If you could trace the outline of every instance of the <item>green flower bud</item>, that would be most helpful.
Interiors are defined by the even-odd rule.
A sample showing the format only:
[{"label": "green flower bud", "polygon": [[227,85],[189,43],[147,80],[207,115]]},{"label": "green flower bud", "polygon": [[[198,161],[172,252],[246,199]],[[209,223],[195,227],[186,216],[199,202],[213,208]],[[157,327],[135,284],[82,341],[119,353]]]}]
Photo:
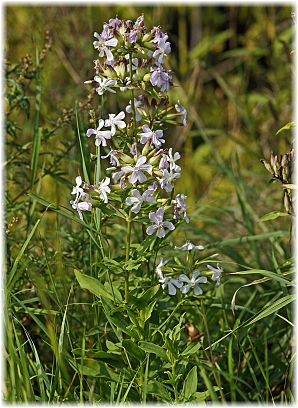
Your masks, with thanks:
[{"label": "green flower bud", "polygon": [[119,151],[118,156],[118,157],[121,161],[122,162],[125,164],[133,164],[134,162],[133,158],[129,156],[121,151]]},{"label": "green flower bud", "polygon": [[151,74],[152,73],[148,73],[144,75],[143,80],[144,82],[148,82],[150,80]]},{"label": "green flower bud", "polygon": [[143,150],[142,148],[142,152],[141,154],[142,156],[146,156],[148,153],[150,149],[151,142],[149,139],[144,146]]},{"label": "green flower bud", "polygon": [[155,147],[154,149],[150,151],[150,152],[147,156],[147,158],[151,158],[153,155],[154,157],[154,155],[157,151],[157,150]]},{"label": "green flower bud", "polygon": [[147,41],[145,42],[143,42],[143,47],[148,49],[150,50],[154,50],[156,49],[156,45],[154,43]]},{"label": "green flower bud", "polygon": [[160,155],[155,155],[157,156],[154,156],[149,159],[149,163],[154,166],[158,164],[160,160],[161,156],[160,158]]},{"label": "green flower bud", "polygon": [[150,41],[154,38],[155,34],[152,32],[148,33],[146,33],[142,38],[142,43],[145,43]]}]

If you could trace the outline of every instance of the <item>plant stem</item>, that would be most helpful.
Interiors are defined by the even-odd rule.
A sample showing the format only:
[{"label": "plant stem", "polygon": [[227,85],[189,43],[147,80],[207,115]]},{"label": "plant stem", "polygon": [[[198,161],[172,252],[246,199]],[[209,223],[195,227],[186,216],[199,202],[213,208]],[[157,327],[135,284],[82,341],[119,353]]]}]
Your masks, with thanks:
[{"label": "plant stem", "polygon": [[202,315],[206,331],[208,341],[210,352],[210,356],[209,360],[212,366],[212,371],[213,375],[218,387],[219,387],[219,391],[222,398],[222,402],[225,402],[225,397],[222,391],[220,376],[218,377],[214,369],[214,360],[211,345],[211,340],[207,322],[205,309],[204,306],[202,299],[201,302],[201,307],[202,311],[201,315]]},{"label": "plant stem", "polygon": [[[130,246],[131,236],[132,216],[132,212],[130,210],[129,215],[127,221],[127,227],[126,246],[125,261],[127,262],[129,259]],[[129,283],[129,273],[127,270],[125,278],[125,299],[126,303],[128,303]]]}]

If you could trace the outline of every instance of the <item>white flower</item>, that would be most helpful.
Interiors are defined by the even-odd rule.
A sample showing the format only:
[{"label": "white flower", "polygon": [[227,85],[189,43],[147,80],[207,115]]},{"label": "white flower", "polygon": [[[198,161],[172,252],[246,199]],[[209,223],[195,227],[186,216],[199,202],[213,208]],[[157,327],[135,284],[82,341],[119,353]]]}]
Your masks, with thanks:
[{"label": "white flower", "polygon": [[190,251],[194,249],[199,250],[203,250],[204,248],[204,246],[202,245],[196,245],[190,242],[191,241],[186,241],[186,243],[180,247],[175,246],[175,249],[179,249],[185,251]]},{"label": "white flower", "polygon": [[91,211],[92,209],[92,203],[91,203],[89,194],[84,192],[83,188],[81,186],[83,183],[81,176],[77,176],[76,179],[76,186],[74,186],[72,191],[71,194],[75,194],[76,196],[74,200],[70,201],[70,205],[71,204],[73,209],[76,209],[78,213],[81,220],[83,220],[82,211]]},{"label": "white flower", "polygon": [[193,271],[192,277],[190,280],[185,274],[181,274],[179,277],[179,281],[187,284],[181,288],[181,292],[185,294],[190,290],[193,289],[195,295],[201,295],[203,292],[201,288],[200,289],[199,284],[208,282],[206,277],[197,277],[201,274],[198,270],[194,270],[196,271]]},{"label": "white flower", "polygon": [[107,63],[110,64],[114,61],[114,58],[112,53],[108,47],[114,47],[118,44],[118,40],[116,38],[112,38],[107,40],[102,39],[100,35],[96,32],[95,31],[94,36],[94,37],[98,39],[98,41],[94,41],[93,44],[94,48],[98,49],[99,53],[99,57],[103,57],[105,54],[107,59]]},{"label": "white flower", "polygon": [[123,120],[121,120],[125,118],[125,114],[122,110],[117,116],[114,114],[109,114],[109,120],[108,118],[105,122],[105,127],[111,127],[111,133],[113,136],[116,132],[116,127],[119,127],[117,128],[122,129],[126,127],[126,123]]},{"label": "white flower", "polygon": [[181,171],[180,165],[179,167],[175,162],[181,158],[180,154],[177,152],[173,153],[175,154],[173,156],[172,149],[171,147],[168,152],[167,159],[170,165],[170,171],[178,173]]},{"label": "white flower", "polygon": [[131,196],[126,198],[126,205],[132,205],[131,211],[137,214],[140,211],[142,203],[145,201],[150,203],[154,203],[156,202],[156,198],[152,196],[153,190],[147,190],[141,195],[139,191],[137,189],[133,189],[131,192]]},{"label": "white flower", "polygon": [[[142,102],[134,98],[134,104],[136,116],[136,121],[139,122],[142,118],[141,114],[139,113],[138,108],[142,106]],[[125,109],[127,113],[132,113],[132,108],[131,99],[129,102],[129,106],[128,104]]]},{"label": "white flower", "polygon": [[137,161],[134,167],[130,166],[123,166],[121,170],[125,173],[131,173],[130,177],[129,178],[129,183],[134,184],[138,181],[141,183],[145,182],[148,179],[142,171],[149,172],[152,170],[152,166],[149,164],[145,164],[147,159],[145,156],[140,156],[137,160]]},{"label": "white flower", "polygon": [[165,141],[166,140],[162,139],[163,135],[163,131],[161,130],[152,131],[149,127],[148,125],[143,125],[142,128],[143,132],[138,134],[141,136],[140,143],[145,145],[148,140],[151,140],[155,147],[158,148],[160,147],[162,143],[165,143]]},{"label": "white flower", "polygon": [[86,133],[88,137],[95,135],[95,145],[98,146],[102,145],[103,146],[107,146],[107,144],[106,140],[111,138],[112,136],[112,134],[110,130],[101,130],[104,126],[104,120],[100,119],[98,123],[98,125],[97,129],[88,129]]},{"label": "white flower", "polygon": [[104,202],[104,203],[108,203],[108,198],[107,193],[110,193],[111,190],[109,186],[110,180],[109,176],[104,179],[106,180],[103,180],[97,184],[95,189],[93,190],[96,191],[99,193],[100,197]]},{"label": "white flower", "polygon": [[[80,202],[70,201],[70,203],[72,206],[72,208],[77,210],[78,214],[80,219],[83,220],[82,210],[83,211],[91,211],[92,209],[92,203],[89,201],[84,201]],[[86,194],[86,196],[87,196],[89,197],[90,196]],[[86,197],[85,198],[86,200]]]},{"label": "white flower", "polygon": [[176,173],[170,172],[166,169],[162,170],[162,172],[163,175],[161,179],[160,177],[159,180],[161,188],[168,192],[171,192],[173,188],[173,187],[172,183],[177,179],[180,177],[180,173]]},{"label": "white flower", "polygon": [[110,160],[110,164],[113,164],[111,165],[118,167],[116,166],[120,166],[120,163],[117,156],[117,150],[115,150],[111,149],[109,153],[105,156],[101,156],[102,159],[108,158],[109,156]]},{"label": "white flower", "polygon": [[[138,66],[139,66],[139,62],[138,58],[132,58],[132,71],[137,70]],[[128,72],[130,72],[130,64],[127,64],[127,68],[126,66]],[[125,57],[128,61],[129,59],[129,54],[127,54],[126,53]]]},{"label": "white flower", "polygon": [[189,223],[189,219],[187,215],[187,214],[186,198],[188,197],[183,194],[177,194],[175,199],[174,210],[174,219],[180,219],[183,214],[183,216],[184,220],[188,223]]},{"label": "white flower", "polygon": [[159,169],[164,170],[168,169],[169,167],[168,157],[167,155],[163,155],[159,163]]},{"label": "white flower", "polygon": [[212,266],[211,265],[207,265],[207,268],[213,272],[211,279],[216,282],[217,285],[219,285],[222,273],[223,273],[223,268],[220,267],[218,263],[217,262],[217,267],[215,268]]},{"label": "white flower", "polygon": [[183,284],[176,279],[168,277],[163,277],[159,279],[159,283],[160,282],[163,289],[168,288],[168,294],[171,295],[175,295],[177,290],[176,288],[181,288]]},{"label": "white flower", "polygon": [[169,260],[165,260],[162,258],[161,258],[159,263],[156,268],[155,273],[160,277],[158,278],[163,279],[164,277],[163,273],[162,272],[161,268],[167,264]]},{"label": "white flower", "polygon": [[165,229],[173,230],[176,228],[175,227],[172,222],[167,221],[163,221],[164,213],[164,209],[165,208],[161,207],[155,212],[150,212],[149,215],[149,219],[154,223],[148,227],[147,227],[146,231],[147,235],[152,235],[157,229],[157,237],[162,238],[164,237],[166,233]]},{"label": "white flower", "polygon": [[177,112],[181,114],[182,123],[185,127],[187,124],[187,112],[185,108],[181,105],[179,99],[176,105],[175,103],[175,108]]},{"label": "white flower", "polygon": [[75,198],[74,202],[76,202],[80,199],[79,198],[83,192],[83,188],[79,186],[83,185],[82,184],[82,180],[81,176],[77,176],[75,180],[76,180],[76,186],[74,186],[72,191],[71,194],[76,194],[76,198]]},{"label": "white flower", "polygon": [[164,56],[170,53],[171,53],[171,47],[170,42],[167,42],[168,37],[166,34],[164,37],[154,40],[153,41],[153,42],[157,42],[158,48],[154,51],[153,56],[156,60],[157,65],[163,64],[164,60]]},{"label": "white flower", "polygon": [[108,91],[112,93],[116,93],[116,91],[110,87],[117,85],[117,81],[115,80],[110,79],[102,78],[98,76],[95,76],[94,79],[100,85],[96,88],[96,92],[100,95],[104,95],[102,94],[106,91]]}]

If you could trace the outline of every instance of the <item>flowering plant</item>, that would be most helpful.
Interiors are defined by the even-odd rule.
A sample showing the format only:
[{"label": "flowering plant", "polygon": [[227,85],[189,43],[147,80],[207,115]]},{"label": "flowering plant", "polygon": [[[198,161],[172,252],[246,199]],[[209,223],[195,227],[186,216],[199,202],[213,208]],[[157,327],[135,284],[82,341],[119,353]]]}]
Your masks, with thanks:
[{"label": "flowering plant", "polygon": [[[94,48],[98,51],[98,58],[95,62],[95,77],[85,82],[96,85],[95,91],[100,97],[100,117],[91,112],[92,123],[96,125],[86,130],[86,136],[94,142],[96,151],[95,159],[94,184],[90,183],[91,176],[87,171],[87,165],[83,166],[84,178],[80,175],[76,177],[76,183],[72,191],[74,198],[70,203],[77,212],[80,219],[98,232],[98,237],[90,235],[98,250],[95,278],[100,278],[107,272],[109,283],[75,271],[81,287],[88,289],[101,300],[101,304],[109,322],[120,326],[122,330],[133,338],[134,355],[137,349],[141,356],[148,346],[143,344],[149,333],[149,319],[158,300],[170,295],[173,300],[176,296],[181,305],[181,296],[185,299],[201,296],[205,290],[219,285],[222,269],[203,265],[209,261],[195,256],[205,247],[188,241],[181,246],[177,246],[170,251],[164,241],[182,224],[190,222],[187,212],[186,194],[175,192],[175,183],[181,176],[181,168],[177,163],[182,156],[168,145],[167,125],[187,126],[187,112],[178,99],[172,105],[167,95],[173,80],[171,71],[165,68],[165,62],[172,49],[167,35],[158,26],[147,32],[142,15],[134,22],[121,20],[115,17],[105,24],[101,33],[95,32]],[[123,223],[126,232],[125,249],[121,256],[113,256],[112,243],[103,232],[107,224],[116,217]],[[104,97],[118,93],[127,94],[127,105],[115,112],[104,115]],[[172,345],[168,345],[168,360],[173,366],[168,381],[173,381],[177,356],[173,344],[180,338],[181,321],[176,330]],[[212,282],[208,284],[207,277],[212,271]],[[158,261],[159,251],[166,252]],[[117,273],[117,281],[112,277]]]},{"label": "flowering plant", "polygon": [[[148,32],[142,15],[134,23],[115,18],[104,24],[103,31],[99,34],[95,31],[93,44],[98,53],[98,58],[95,62],[96,75],[93,80],[85,82],[97,84],[96,91],[102,98],[102,108],[104,93],[129,92],[129,104],[118,113],[109,113],[107,118],[101,117],[97,119],[98,127],[87,129],[86,136],[94,138],[97,155],[95,185],[82,180],[81,176],[76,177],[76,185],[72,191],[76,198],[70,203],[83,221],[83,212],[95,212],[98,227],[100,223],[100,218],[110,210],[119,210],[127,223],[127,232],[125,258],[126,263],[135,256],[131,247],[131,231],[133,224],[142,224],[144,237],[151,238],[143,241],[150,245],[153,241],[156,255],[162,240],[171,234],[182,221],[189,223],[185,194],[175,194],[175,182],[181,175],[181,168],[176,162],[182,157],[170,147],[166,147],[166,125],[175,123],[185,127],[187,123],[187,112],[178,100],[173,106],[165,94],[172,84],[172,73],[164,67],[167,56],[172,50],[167,34],[157,27]],[[165,277],[161,271],[162,260],[156,270],[163,290],[167,287],[170,295],[176,294],[177,289],[181,289],[181,293],[186,294],[192,289],[195,295],[202,295],[202,290],[198,285],[207,281],[206,276],[198,277],[200,271],[192,270],[192,279],[181,273],[178,279]],[[106,170],[107,177],[101,178],[101,159],[109,159],[110,166]],[[182,250],[204,249],[202,245],[197,246],[187,241],[185,245],[176,248]],[[129,291],[129,272],[125,280],[125,300],[128,301]],[[106,148],[105,155],[101,155],[102,148]],[[215,274],[219,283],[219,271]]]}]

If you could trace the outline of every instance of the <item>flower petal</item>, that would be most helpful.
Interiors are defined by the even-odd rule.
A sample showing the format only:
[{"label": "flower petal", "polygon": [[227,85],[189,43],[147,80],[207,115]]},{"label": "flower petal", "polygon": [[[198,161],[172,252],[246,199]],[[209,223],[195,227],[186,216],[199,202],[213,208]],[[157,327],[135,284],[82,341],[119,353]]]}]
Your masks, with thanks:
[{"label": "flower petal", "polygon": [[175,295],[176,293],[176,288],[170,281],[168,284],[168,291],[169,295]]},{"label": "flower petal", "polygon": [[150,225],[152,226],[147,227],[146,231],[147,235],[152,235],[154,232],[156,228],[154,225]]},{"label": "flower petal", "polygon": [[190,283],[190,279],[184,274],[180,274],[182,275],[179,275],[179,280],[182,282]]},{"label": "flower petal", "polygon": [[163,227],[161,226],[160,225],[157,229],[157,235],[159,238],[163,238],[165,235],[165,231]]},{"label": "flower petal", "polygon": [[165,227],[170,230],[174,230],[175,228],[175,227],[172,223],[168,221],[164,221],[163,223],[164,227]]},{"label": "flower petal", "polygon": [[191,289],[191,285],[187,285],[189,284],[186,285],[181,288],[181,292],[184,294],[185,294]]},{"label": "flower petal", "polygon": [[194,289],[194,291],[195,295],[199,296],[200,295],[204,292],[202,290],[199,286],[195,286]]}]

